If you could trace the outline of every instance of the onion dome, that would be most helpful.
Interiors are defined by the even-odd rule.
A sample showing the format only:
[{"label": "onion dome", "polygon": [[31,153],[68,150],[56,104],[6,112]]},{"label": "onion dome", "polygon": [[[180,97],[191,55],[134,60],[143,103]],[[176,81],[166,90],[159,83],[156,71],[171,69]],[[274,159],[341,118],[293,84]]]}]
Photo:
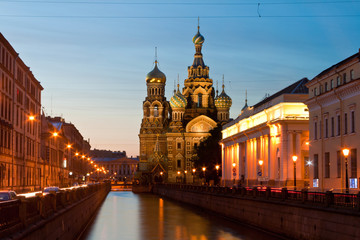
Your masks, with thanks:
[{"label": "onion dome", "polygon": [[187,100],[185,96],[181,94],[179,90],[179,85],[178,88],[177,92],[175,92],[173,97],[171,97],[170,102],[171,109],[172,108],[185,108],[187,104]]},{"label": "onion dome", "polygon": [[220,95],[215,98],[215,104],[216,108],[230,108],[232,104],[232,99],[225,93],[224,89],[224,85],[223,84],[223,89]]},{"label": "onion dome", "polygon": [[166,82],[166,78],[165,74],[158,69],[157,65],[157,61],[155,61],[155,66],[153,70],[147,74],[146,78],[146,82],[149,83],[164,83]]},{"label": "onion dome", "polygon": [[196,35],[194,36],[192,40],[194,44],[203,44],[205,40],[203,36],[201,35],[199,31],[199,27],[198,26],[198,31]]}]

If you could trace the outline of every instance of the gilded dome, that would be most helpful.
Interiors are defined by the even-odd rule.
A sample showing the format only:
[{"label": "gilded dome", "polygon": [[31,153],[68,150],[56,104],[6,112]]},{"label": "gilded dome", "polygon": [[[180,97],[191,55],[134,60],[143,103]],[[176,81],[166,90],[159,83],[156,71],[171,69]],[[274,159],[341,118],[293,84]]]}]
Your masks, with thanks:
[{"label": "gilded dome", "polygon": [[223,87],[223,90],[221,94],[215,98],[215,104],[216,108],[230,108],[232,104],[232,100],[225,92]]},{"label": "gilded dome", "polygon": [[199,29],[197,33],[195,36],[194,36],[192,40],[194,44],[203,44],[205,40],[203,36],[200,34]]},{"label": "gilded dome", "polygon": [[171,108],[185,108],[187,104],[187,100],[185,96],[181,94],[179,90],[178,90],[170,100],[170,104]]},{"label": "gilded dome", "polygon": [[157,65],[157,61],[155,61],[155,66],[153,70],[147,74],[146,78],[146,82],[149,83],[164,83],[166,82],[166,78],[165,74],[158,69]]}]

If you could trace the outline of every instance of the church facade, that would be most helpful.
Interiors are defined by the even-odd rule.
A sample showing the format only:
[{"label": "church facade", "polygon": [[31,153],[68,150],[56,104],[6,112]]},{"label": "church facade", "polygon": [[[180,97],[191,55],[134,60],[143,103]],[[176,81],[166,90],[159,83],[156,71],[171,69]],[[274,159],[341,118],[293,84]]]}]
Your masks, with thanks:
[{"label": "church facade", "polygon": [[195,52],[193,64],[188,67],[188,76],[184,83],[184,87],[180,90],[179,83],[173,95],[168,102],[165,96],[166,75],[159,70],[156,60],[154,69],[146,75],[147,95],[143,104],[143,117],[141,125],[139,137],[140,143],[140,154],[139,171],[151,173],[153,177],[161,178],[165,177],[170,182],[180,181],[187,182],[192,181],[193,177],[192,172],[193,164],[191,160],[193,156],[195,147],[199,145],[201,141],[210,135],[209,131],[214,128],[219,124],[223,124],[229,122],[229,112],[232,102],[231,98],[225,94],[223,83],[221,95],[218,95],[213,86],[213,81],[209,76],[209,67],[205,65],[201,51],[205,39],[200,33],[198,25],[198,31],[193,38],[193,42],[195,46]]}]

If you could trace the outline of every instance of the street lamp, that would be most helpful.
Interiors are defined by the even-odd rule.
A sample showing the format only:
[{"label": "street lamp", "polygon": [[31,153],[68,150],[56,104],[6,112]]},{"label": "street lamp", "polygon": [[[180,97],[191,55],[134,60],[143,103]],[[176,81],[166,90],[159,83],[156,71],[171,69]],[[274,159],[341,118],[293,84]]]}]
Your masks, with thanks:
[{"label": "street lamp", "polygon": [[193,184],[195,181],[195,175],[196,169],[194,167],[192,170],[193,180]]},{"label": "street lamp", "polygon": [[233,177],[234,175],[233,181],[233,185],[235,185],[235,183],[236,179],[235,181],[236,175],[236,163],[234,162],[232,163],[233,169]]},{"label": "street lamp", "polygon": [[202,167],[202,169],[204,177],[205,182],[206,184],[206,176],[205,171],[206,173],[206,167]]},{"label": "street lamp", "polygon": [[294,190],[296,190],[296,162],[298,158],[295,154],[293,157],[292,155],[292,159],[294,164]]},{"label": "street lamp", "polygon": [[348,171],[348,165],[347,158],[349,154],[350,150],[346,148],[342,150],[343,154],[345,157],[345,163],[346,173],[345,171],[346,177],[345,177],[346,179],[346,193],[349,193],[349,186]]},{"label": "street lamp", "polygon": [[[260,167],[260,172],[261,174],[260,176],[262,179],[263,175],[263,168],[262,168],[264,161],[263,160],[259,160],[258,162]],[[262,186],[262,181],[260,181],[260,185]]]},{"label": "street lamp", "polygon": [[186,178],[187,170],[185,170],[184,173],[184,182],[186,185]]}]

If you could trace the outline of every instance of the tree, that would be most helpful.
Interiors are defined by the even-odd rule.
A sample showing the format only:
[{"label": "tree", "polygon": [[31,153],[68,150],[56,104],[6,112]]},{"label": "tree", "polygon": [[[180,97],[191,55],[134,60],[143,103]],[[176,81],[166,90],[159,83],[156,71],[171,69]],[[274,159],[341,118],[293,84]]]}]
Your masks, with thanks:
[{"label": "tree", "polygon": [[206,167],[205,177],[207,181],[212,179],[215,180],[215,184],[217,183],[220,176],[221,176],[221,172],[219,169],[218,173],[215,168],[216,164],[221,166],[221,147],[218,142],[222,139],[222,132],[221,134],[222,127],[219,123],[216,127],[209,132],[211,135],[204,140],[200,142],[199,146],[195,148],[195,154],[192,159],[197,172],[203,179],[203,172],[201,168]]}]

